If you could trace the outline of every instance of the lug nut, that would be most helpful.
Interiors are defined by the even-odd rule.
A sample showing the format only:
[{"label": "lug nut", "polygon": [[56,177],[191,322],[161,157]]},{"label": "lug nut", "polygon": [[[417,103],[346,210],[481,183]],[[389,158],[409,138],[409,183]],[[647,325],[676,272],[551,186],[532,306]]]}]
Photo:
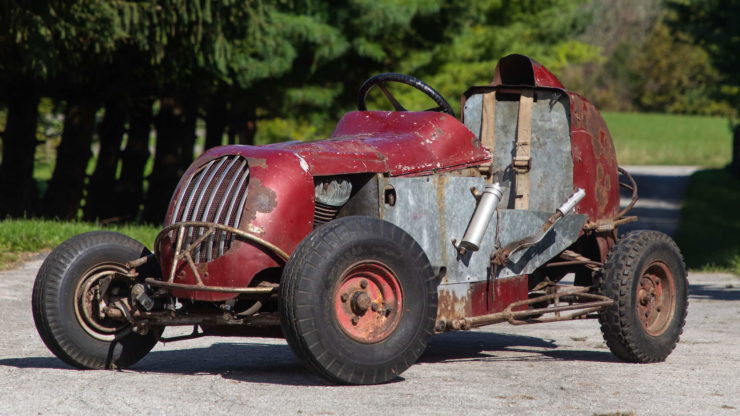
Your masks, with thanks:
[{"label": "lug nut", "polygon": [[368,284],[367,280],[364,279],[360,281],[360,286],[362,289],[366,289],[368,285]]},{"label": "lug nut", "polygon": [[371,305],[371,308],[373,312],[377,312],[379,308],[379,307],[378,303],[373,302]]},{"label": "lug nut", "polygon": [[341,295],[341,300],[342,302],[346,302],[348,300],[349,296],[347,293],[345,293]]},{"label": "lug nut", "polygon": [[359,317],[355,315],[354,314],[351,320],[351,321],[353,325],[357,325],[359,321]]}]

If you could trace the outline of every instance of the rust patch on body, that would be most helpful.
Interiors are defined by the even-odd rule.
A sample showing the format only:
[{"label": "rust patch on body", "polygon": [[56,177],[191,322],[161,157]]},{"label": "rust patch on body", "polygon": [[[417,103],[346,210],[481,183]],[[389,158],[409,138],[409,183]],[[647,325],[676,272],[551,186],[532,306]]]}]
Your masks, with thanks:
[{"label": "rust patch on body", "polygon": [[440,289],[438,293],[438,304],[437,321],[442,320],[448,323],[452,322],[457,319],[461,319],[470,314],[469,310],[470,308],[469,301],[469,296],[461,297],[453,291],[444,289]]},{"label": "rust patch on body", "polygon": [[243,221],[250,222],[255,219],[257,213],[269,213],[273,211],[277,205],[277,194],[270,188],[263,186],[259,178],[254,177],[250,178],[248,189],[249,190],[244,209],[244,217]]},{"label": "rust patch on body", "polygon": [[267,168],[267,163],[265,158],[247,158],[249,168]]}]

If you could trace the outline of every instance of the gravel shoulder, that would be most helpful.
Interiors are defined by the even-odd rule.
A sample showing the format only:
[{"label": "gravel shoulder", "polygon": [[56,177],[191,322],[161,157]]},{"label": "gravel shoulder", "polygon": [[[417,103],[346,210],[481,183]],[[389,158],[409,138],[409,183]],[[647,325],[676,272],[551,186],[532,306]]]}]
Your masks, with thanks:
[{"label": "gravel shoulder", "polygon": [[591,415],[596,413],[633,412],[638,415],[733,415],[740,411],[740,279],[726,274],[692,274],[688,321],[681,342],[665,363],[644,365],[627,364],[617,361],[603,343],[597,322],[590,320],[527,326],[496,325],[469,332],[450,333],[434,337],[423,357],[396,382],[378,386],[332,386],[302,368],[282,339],[208,338],[159,345],[132,369],[121,371],[81,371],[72,369],[51,355],[36,333],[31,314],[31,288],[41,260],[33,260],[14,270],[0,272],[0,314],[3,318],[6,333],[0,338],[0,414],[37,415],[116,413],[141,415],[186,412],[190,414],[310,414],[335,415],[386,412],[413,414]]}]

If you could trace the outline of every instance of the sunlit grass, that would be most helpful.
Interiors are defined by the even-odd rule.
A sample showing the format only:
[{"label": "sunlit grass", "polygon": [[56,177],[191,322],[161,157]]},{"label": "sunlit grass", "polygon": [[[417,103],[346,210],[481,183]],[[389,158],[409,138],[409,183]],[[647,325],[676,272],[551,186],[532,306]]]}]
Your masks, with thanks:
[{"label": "sunlit grass", "polygon": [[732,139],[728,120],[720,117],[695,116],[664,114],[627,113],[605,113],[604,116],[616,147],[619,165],[692,165],[708,167],[723,167],[730,162]]},{"label": "sunlit grass", "polygon": [[101,230],[117,231],[130,236],[151,248],[159,228],[152,226],[131,225],[115,226],[104,226],[93,223],[21,219],[23,220],[8,220],[0,221],[0,268],[6,268],[22,258],[28,253],[34,253],[53,248],[72,236],[90,231]]}]

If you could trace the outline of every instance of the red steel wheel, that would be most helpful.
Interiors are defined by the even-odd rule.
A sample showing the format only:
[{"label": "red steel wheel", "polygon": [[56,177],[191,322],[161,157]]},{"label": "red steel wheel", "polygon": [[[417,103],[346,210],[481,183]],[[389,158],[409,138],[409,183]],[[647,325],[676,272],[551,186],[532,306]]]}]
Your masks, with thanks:
[{"label": "red steel wheel", "polygon": [[412,237],[395,225],[379,219],[367,217],[345,217],[330,222],[317,228],[302,241],[290,257],[281,277],[279,306],[283,333],[295,354],[311,369],[331,381],[352,384],[378,384],[394,379],[416,361],[424,350],[434,330],[437,305],[436,279],[425,253]]},{"label": "red steel wheel", "polygon": [[337,321],[340,327],[348,336],[362,343],[373,343],[381,341],[390,335],[396,328],[403,313],[403,296],[401,286],[395,274],[386,266],[378,262],[370,261],[356,263],[347,269],[340,280],[334,295],[334,307]]},{"label": "red steel wheel", "polygon": [[664,262],[656,261],[649,265],[643,273],[636,288],[637,292],[637,314],[646,332],[653,336],[659,336],[666,330],[675,312],[676,292],[674,277],[669,267]]},{"label": "red steel wheel", "polygon": [[687,275],[680,251],[671,238],[661,232],[641,230],[632,232],[622,237],[612,249],[604,266],[603,275],[596,278],[596,288],[599,293],[615,300],[614,304],[599,313],[601,329],[608,347],[616,356],[625,361],[643,363],[663,361],[674,349],[683,330],[688,306],[688,286]]}]

